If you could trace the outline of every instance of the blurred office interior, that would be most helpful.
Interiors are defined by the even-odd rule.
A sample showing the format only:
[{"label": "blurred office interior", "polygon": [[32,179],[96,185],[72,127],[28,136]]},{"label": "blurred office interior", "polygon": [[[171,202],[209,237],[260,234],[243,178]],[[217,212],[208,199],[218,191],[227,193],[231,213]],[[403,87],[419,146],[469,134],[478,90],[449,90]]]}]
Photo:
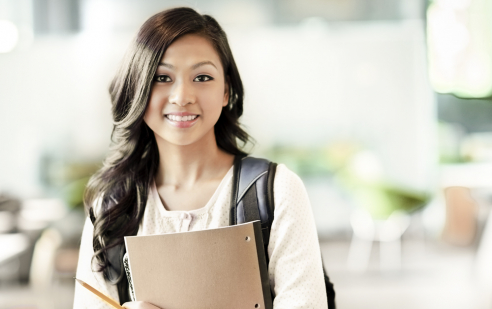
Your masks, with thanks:
[{"label": "blurred office interior", "polygon": [[492,308],[492,89],[492,0],[213,0],[191,1],[155,0],[0,0],[0,308],[71,308],[73,300],[74,278],[81,232],[85,217],[81,196],[90,175],[98,169],[108,148],[112,128],[108,85],[130,41],[142,23],[154,13],[173,6],[190,6],[213,16],[225,27],[246,91],[243,125],[257,142],[248,151],[285,164],[302,177],[311,200],[325,265],[336,289],[338,308]]}]

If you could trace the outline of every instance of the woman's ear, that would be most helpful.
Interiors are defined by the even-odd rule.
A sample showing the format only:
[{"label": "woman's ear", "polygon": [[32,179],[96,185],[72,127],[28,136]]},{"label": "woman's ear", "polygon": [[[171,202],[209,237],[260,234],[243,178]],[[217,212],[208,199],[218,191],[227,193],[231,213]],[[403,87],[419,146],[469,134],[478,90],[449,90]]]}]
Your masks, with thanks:
[{"label": "woman's ear", "polygon": [[224,93],[223,107],[227,106],[229,101],[229,97],[230,93],[229,89],[229,84],[228,77],[225,82]]}]

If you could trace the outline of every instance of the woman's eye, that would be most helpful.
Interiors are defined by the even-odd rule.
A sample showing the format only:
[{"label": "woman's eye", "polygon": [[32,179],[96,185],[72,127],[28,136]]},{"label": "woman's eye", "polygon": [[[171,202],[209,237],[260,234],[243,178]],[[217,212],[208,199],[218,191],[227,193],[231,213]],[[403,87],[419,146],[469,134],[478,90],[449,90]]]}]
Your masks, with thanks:
[{"label": "woman's eye", "polygon": [[203,82],[212,80],[214,79],[210,76],[206,75],[200,75],[198,76],[193,80],[199,82]]},{"label": "woman's eye", "polygon": [[157,82],[170,82],[171,80],[171,78],[169,76],[165,75],[158,75],[154,77],[154,80]]}]

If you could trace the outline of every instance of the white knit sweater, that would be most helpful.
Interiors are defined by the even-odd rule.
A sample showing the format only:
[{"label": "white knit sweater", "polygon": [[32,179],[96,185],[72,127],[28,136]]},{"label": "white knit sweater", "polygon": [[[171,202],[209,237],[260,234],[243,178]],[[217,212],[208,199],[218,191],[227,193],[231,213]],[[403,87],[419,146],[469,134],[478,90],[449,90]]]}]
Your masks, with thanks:
[{"label": "white knit sweater", "polygon": [[[327,309],[327,298],[324,283],[320,250],[315,225],[309,200],[303,184],[299,177],[284,165],[280,164],[277,168],[274,183],[275,210],[268,249],[269,259],[269,275],[270,283],[275,295],[274,304],[274,309],[291,308],[312,308]],[[233,172],[232,167],[225,176],[211,198],[203,208],[191,211],[166,211],[158,195],[156,188],[152,186],[148,199],[144,215],[139,228],[138,235],[147,235],[199,230],[229,226],[229,212],[232,187],[232,176]],[[77,272],[77,278],[81,279],[106,294],[118,301],[117,287],[108,283],[103,278],[101,273],[92,272],[91,267],[93,227],[91,221],[87,219],[84,228],[81,243]],[[75,289],[74,308],[95,308],[107,309],[111,308],[82,287],[77,284]]]}]

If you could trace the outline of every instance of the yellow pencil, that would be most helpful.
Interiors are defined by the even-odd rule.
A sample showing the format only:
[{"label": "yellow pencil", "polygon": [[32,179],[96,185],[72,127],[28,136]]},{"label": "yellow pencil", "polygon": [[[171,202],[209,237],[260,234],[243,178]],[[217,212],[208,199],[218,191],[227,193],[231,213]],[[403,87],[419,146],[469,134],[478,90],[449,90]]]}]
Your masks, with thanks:
[{"label": "yellow pencil", "polygon": [[79,279],[75,278],[76,281],[80,283],[83,287],[90,291],[100,298],[113,307],[117,309],[125,309],[124,307],[120,306],[118,302],[117,302],[111,298],[103,294],[94,288],[90,285]]}]

